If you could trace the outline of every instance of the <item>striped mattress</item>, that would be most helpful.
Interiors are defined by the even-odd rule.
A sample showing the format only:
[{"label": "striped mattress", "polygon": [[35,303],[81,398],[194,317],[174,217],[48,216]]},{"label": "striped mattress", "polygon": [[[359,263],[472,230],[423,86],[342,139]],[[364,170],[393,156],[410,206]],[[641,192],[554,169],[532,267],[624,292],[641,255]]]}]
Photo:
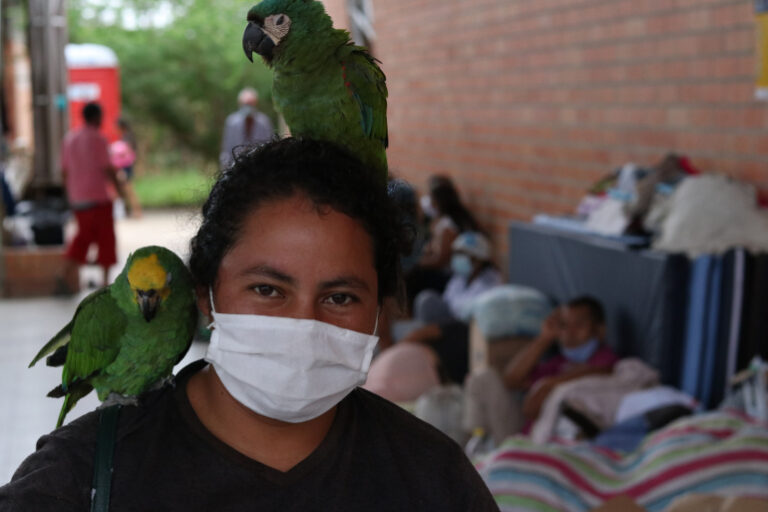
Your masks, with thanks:
[{"label": "striped mattress", "polygon": [[620,454],[584,443],[572,444],[553,442],[540,446],[523,437],[510,438],[476,465],[502,511],[587,511],[616,495],[628,495],[650,512],[663,511],[677,496],[692,493],[747,496],[768,499],[768,426],[735,412],[717,411],[683,418],[647,436],[637,450],[628,454]]}]

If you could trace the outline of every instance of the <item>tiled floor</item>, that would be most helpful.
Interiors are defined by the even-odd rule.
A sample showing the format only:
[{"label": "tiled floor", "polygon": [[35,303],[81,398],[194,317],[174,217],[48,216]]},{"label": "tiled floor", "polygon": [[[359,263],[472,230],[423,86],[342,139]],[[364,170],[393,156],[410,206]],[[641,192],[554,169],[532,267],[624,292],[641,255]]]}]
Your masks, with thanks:
[{"label": "tiled floor", "polygon": [[[79,302],[89,291],[85,290],[78,296],[71,298],[0,299],[0,485],[8,481],[23,458],[33,451],[38,438],[54,428],[62,401],[46,397],[47,392],[60,383],[60,369],[47,367],[42,361],[29,370],[26,366],[45,342],[70,320]],[[152,244],[165,245],[186,259],[189,239],[199,222],[193,213],[185,211],[147,212],[142,219],[124,219],[117,222],[118,256],[122,261],[112,270],[117,275],[130,251],[142,246]],[[99,402],[92,393],[80,401],[67,416],[68,422],[96,407]],[[205,350],[205,343],[195,343],[179,367],[201,357]],[[85,283],[90,280],[99,281],[99,268],[83,268],[80,280]]]}]

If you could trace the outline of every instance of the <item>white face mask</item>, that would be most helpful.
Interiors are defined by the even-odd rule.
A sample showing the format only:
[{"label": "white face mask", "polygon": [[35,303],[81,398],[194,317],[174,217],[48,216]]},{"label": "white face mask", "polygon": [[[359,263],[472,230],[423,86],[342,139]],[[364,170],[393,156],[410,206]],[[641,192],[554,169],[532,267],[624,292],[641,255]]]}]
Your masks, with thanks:
[{"label": "white face mask", "polygon": [[298,423],[314,419],[332,408],[357,386],[364,384],[378,338],[375,334],[378,322],[378,313],[373,335],[364,334],[315,320],[244,314],[224,314],[215,312],[211,293],[211,303],[214,328],[205,358],[213,367],[228,392],[243,405],[261,415],[285,422]]},{"label": "white face mask", "polygon": [[431,196],[427,195],[423,195],[420,199],[420,206],[424,214],[428,217],[433,219],[438,217],[439,215],[431,200]]}]

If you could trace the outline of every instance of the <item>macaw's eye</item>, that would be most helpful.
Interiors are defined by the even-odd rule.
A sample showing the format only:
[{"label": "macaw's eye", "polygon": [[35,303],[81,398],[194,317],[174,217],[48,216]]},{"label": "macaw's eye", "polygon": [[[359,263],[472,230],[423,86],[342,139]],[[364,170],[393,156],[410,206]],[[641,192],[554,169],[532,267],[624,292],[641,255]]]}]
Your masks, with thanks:
[{"label": "macaw's eye", "polygon": [[277,19],[275,23],[276,26],[279,26],[283,24],[285,20],[285,17],[282,15],[280,15]]}]

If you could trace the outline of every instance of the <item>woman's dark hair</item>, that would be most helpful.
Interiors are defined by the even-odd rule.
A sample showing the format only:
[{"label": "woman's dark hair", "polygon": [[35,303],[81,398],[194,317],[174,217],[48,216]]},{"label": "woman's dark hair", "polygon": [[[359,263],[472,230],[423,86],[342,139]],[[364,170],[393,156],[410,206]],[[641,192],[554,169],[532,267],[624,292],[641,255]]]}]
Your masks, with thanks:
[{"label": "woman's dark hair", "polygon": [[399,256],[407,244],[408,233],[397,209],[380,177],[341,148],[331,143],[287,137],[238,154],[233,164],[221,171],[202,210],[203,222],[191,242],[190,268],[197,285],[207,287],[214,284],[222,258],[235,243],[246,216],[266,202],[288,198],[297,193],[305,194],[317,207],[328,207],[359,221],[372,238],[374,254],[374,265],[377,271],[379,300],[385,297],[402,297]]},{"label": "woman's dark hair", "polygon": [[473,216],[464,206],[461,202],[458,194],[450,178],[440,175],[436,175],[431,177],[428,184],[430,195],[433,201],[434,205],[441,214],[449,216],[457,226],[460,232],[469,231],[481,231],[479,225]]}]

